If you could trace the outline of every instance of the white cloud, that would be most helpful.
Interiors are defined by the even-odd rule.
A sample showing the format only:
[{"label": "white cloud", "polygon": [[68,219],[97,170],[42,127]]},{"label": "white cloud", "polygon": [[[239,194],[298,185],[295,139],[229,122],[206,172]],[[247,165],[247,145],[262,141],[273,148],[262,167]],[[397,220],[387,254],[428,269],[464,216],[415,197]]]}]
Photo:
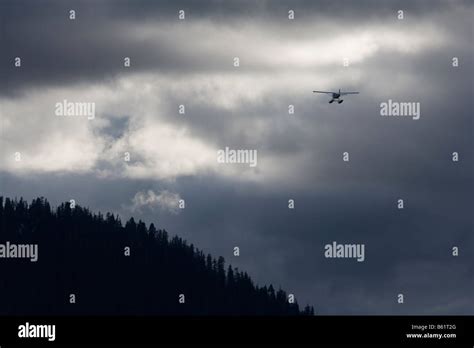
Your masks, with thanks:
[{"label": "white cloud", "polygon": [[148,208],[152,210],[158,210],[175,214],[179,214],[179,202],[181,199],[180,195],[176,193],[170,192],[166,190],[162,191],[157,195],[152,189],[147,191],[140,191],[136,193],[132,200],[132,204],[129,209],[133,212],[140,212],[144,208]]},{"label": "white cloud", "polygon": [[[89,101],[92,94],[83,89],[73,87],[64,90],[54,89],[47,89],[27,94],[21,98],[0,100],[1,109],[0,120],[1,118],[2,155],[0,159],[0,169],[18,174],[34,172],[74,172],[78,173],[92,171],[105,146],[104,139],[96,136],[95,129],[104,124],[103,120],[89,120],[85,117],[76,116],[68,117],[55,115],[55,104],[72,95],[79,101]],[[15,161],[14,155],[18,151],[21,155],[21,161]]]},{"label": "white cloud", "polygon": [[[270,22],[262,26],[262,22],[242,21],[238,27],[197,20],[181,25],[148,23],[132,28],[129,34],[131,40],[143,40],[149,43],[152,51],[156,49],[153,43],[166,43],[179,55],[189,60],[189,64],[216,64],[220,68],[227,66],[232,67],[233,58],[237,56],[241,59],[241,69],[252,67],[267,70],[288,70],[325,68],[330,66],[341,65],[344,58],[348,58],[351,63],[360,63],[382,51],[398,54],[414,54],[442,44],[448,40],[448,35],[429,21],[421,21],[415,25],[403,25],[398,20],[370,23],[352,24],[350,29],[331,19],[319,18],[312,23],[301,21],[286,25]],[[204,62],[200,60],[200,56],[208,56],[209,60]],[[191,32],[193,40],[189,40]]]}]

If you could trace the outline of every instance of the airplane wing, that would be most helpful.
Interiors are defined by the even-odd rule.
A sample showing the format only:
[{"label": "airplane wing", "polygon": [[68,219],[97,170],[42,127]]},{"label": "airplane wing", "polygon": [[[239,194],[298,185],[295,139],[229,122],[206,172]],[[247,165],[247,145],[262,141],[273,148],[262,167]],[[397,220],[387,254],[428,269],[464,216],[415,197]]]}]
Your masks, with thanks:
[{"label": "airplane wing", "polygon": [[313,93],[323,93],[328,94],[332,94],[335,92],[321,91],[313,91]]},{"label": "airplane wing", "polygon": [[344,95],[355,94],[359,94],[359,92],[341,92],[341,96]]}]

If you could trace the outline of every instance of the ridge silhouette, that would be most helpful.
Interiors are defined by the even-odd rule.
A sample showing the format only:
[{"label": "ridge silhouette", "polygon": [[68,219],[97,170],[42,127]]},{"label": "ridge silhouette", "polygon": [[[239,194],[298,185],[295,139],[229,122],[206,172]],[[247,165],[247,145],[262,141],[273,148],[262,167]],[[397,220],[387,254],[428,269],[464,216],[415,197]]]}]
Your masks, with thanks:
[{"label": "ridge silhouette", "polygon": [[[276,291],[272,285],[261,287],[255,284],[248,274],[229,265],[226,270],[224,257],[212,258],[177,236],[170,238],[166,230],[156,229],[153,223],[147,228],[144,222],[130,218],[123,226],[119,217],[109,213],[105,215],[92,213],[86,208],[78,206],[71,209],[69,203],[63,203],[53,211],[45,197],[35,198],[30,205],[25,200],[0,197],[0,243],[38,244],[38,260],[34,263],[27,259],[0,259],[0,315],[314,315],[313,307],[307,306],[301,311],[297,302],[289,303],[287,293],[280,289]],[[185,304],[179,303],[179,294],[185,294]],[[125,247],[130,247],[130,257],[124,254]],[[75,294],[75,303],[70,303],[70,294]]]}]

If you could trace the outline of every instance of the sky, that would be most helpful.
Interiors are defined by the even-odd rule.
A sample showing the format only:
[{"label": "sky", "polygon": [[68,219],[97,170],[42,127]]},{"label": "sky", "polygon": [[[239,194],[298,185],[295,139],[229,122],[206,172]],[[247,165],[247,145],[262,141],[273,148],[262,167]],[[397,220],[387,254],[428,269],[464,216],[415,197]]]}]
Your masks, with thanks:
[{"label": "sky", "polygon": [[[473,4],[469,1],[198,1],[8,1],[0,1],[0,114],[1,120],[0,195],[30,199],[44,195],[54,206],[71,199],[93,211],[114,212],[125,220],[132,216],[182,237],[204,251],[223,256],[232,265],[248,272],[258,285],[272,284],[294,294],[300,305],[312,304],[317,315],[364,314],[474,314],[473,161]],[[333,242],[365,245],[365,260],[325,258],[325,246]],[[381,116],[381,103],[395,102],[419,103],[420,118]],[[257,165],[218,162],[216,153],[224,148],[257,151]],[[57,102],[94,102],[95,117],[57,115]],[[332,96],[313,92],[340,90],[361,92],[344,97],[344,103],[328,103]],[[178,208],[180,199],[185,201],[185,209]],[[240,256],[234,256],[234,247],[239,246]],[[349,161],[343,161],[343,152],[349,153]],[[403,199],[403,209],[399,209],[398,200]],[[128,56],[131,66],[123,66]]]}]

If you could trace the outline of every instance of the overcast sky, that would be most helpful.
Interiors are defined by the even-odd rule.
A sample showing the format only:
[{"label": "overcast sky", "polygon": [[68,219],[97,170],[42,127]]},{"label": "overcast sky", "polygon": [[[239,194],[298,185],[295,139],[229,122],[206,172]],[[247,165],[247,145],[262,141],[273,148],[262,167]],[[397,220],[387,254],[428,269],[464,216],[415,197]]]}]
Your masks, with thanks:
[{"label": "overcast sky", "polygon": [[[157,225],[248,272],[258,284],[272,283],[295,295],[300,304],[312,303],[317,314],[474,314],[473,161],[473,4],[469,1],[228,1],[1,1],[0,6],[0,109],[1,121],[0,194],[30,199],[44,195],[55,205],[70,199],[95,211],[109,211]],[[324,246],[331,242],[365,244],[365,261],[324,258]],[[225,148],[258,150],[258,165],[217,163],[216,152]],[[388,101],[420,103],[420,118],[380,116],[380,104]],[[95,118],[56,116],[55,104],[63,101],[95,103]],[[312,90],[340,90],[360,90],[360,95],[345,97],[342,104],[328,104],[330,96],[312,94]],[[185,199],[186,209],[175,209],[178,199]],[[233,256],[233,246],[240,246],[241,256]],[[404,210],[396,209],[399,198],[404,199]],[[397,294],[404,294],[405,303],[397,304]],[[178,20],[178,10],[185,10],[185,20]],[[459,162],[452,162],[452,152],[459,152]],[[295,209],[288,209],[288,199],[295,199]],[[459,257],[452,256],[452,247],[459,247]],[[124,57],[130,57],[131,67],[124,67]],[[343,152],[349,152],[349,162],[343,162]],[[185,105],[185,115],[178,113],[179,105]],[[288,105],[294,105],[295,114],[288,114]],[[21,67],[15,67],[15,57],[21,58]],[[130,153],[130,162],[124,161],[124,152]],[[239,57],[240,67],[234,67],[234,58]],[[453,57],[458,57],[458,67],[453,67]],[[294,10],[294,19],[288,19],[289,11]],[[71,9],[77,18],[69,19]]]}]

